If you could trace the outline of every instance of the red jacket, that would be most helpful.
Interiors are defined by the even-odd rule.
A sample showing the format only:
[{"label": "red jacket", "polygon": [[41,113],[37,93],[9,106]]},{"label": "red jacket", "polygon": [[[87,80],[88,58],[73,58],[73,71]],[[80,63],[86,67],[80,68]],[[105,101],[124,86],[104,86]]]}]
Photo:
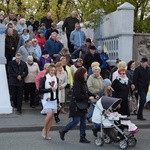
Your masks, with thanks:
[{"label": "red jacket", "polygon": [[45,37],[42,37],[42,39],[39,35],[38,33],[37,36],[36,34],[34,38],[38,40],[38,43],[41,48],[42,51],[44,51],[44,46],[46,41]]}]

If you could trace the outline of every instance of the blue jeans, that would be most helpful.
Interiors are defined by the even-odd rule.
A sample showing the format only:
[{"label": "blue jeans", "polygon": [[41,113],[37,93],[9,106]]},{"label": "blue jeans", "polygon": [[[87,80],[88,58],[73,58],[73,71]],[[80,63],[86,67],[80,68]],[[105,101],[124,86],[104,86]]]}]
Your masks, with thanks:
[{"label": "blue jeans", "polygon": [[138,91],[140,92],[138,93],[140,97],[139,105],[137,117],[142,118],[143,116],[143,110],[146,100],[146,92],[142,91]]},{"label": "blue jeans", "polygon": [[87,114],[87,118],[90,119],[92,117],[95,106],[94,102],[93,104],[92,102],[90,106],[91,106],[91,111]]},{"label": "blue jeans", "polygon": [[63,130],[66,132],[67,132],[72,129],[80,122],[80,135],[86,135],[85,131],[86,129],[86,115],[83,117],[72,117],[72,121],[67,124],[64,128]]}]

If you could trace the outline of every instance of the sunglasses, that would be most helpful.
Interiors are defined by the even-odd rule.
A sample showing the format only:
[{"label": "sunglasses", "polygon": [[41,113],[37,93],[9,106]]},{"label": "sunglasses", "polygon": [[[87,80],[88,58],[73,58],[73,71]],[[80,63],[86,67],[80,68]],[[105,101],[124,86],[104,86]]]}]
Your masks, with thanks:
[{"label": "sunglasses", "polygon": [[127,73],[120,73],[120,75],[125,75]]}]

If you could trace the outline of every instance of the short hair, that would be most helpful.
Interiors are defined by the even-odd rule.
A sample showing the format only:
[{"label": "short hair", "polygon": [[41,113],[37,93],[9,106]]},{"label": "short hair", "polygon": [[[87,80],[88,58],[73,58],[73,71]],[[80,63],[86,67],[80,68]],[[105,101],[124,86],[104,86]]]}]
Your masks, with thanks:
[{"label": "short hair", "polygon": [[84,74],[88,71],[84,68],[79,68],[75,73],[73,78],[75,82],[76,81],[83,82],[85,81]]},{"label": "short hair", "polygon": [[91,64],[91,68],[98,66],[100,66],[100,63],[96,61]]},{"label": "short hair", "polygon": [[38,44],[38,40],[34,38],[33,40],[32,38],[32,42],[37,42]]},{"label": "short hair", "polygon": [[61,61],[65,59],[66,61],[66,57],[62,56],[60,57],[60,61]]},{"label": "short hair", "polygon": [[126,69],[124,68],[119,68],[118,70],[118,74],[122,73],[120,72],[125,72],[126,74]]},{"label": "short hair", "polygon": [[118,68],[126,68],[127,65],[126,62],[122,61],[120,61],[118,65]]},{"label": "short hair", "polygon": [[21,57],[23,56],[19,53],[17,53],[16,52],[15,57]]},{"label": "short hair", "polygon": [[33,61],[33,56],[28,56],[27,59],[27,61]]},{"label": "short hair", "polygon": [[94,72],[96,70],[102,71],[101,70],[99,66],[96,66],[92,68],[92,72]]},{"label": "short hair", "polygon": [[83,64],[83,59],[79,58],[78,58],[76,62],[78,62],[82,64]]},{"label": "short hair", "polygon": [[28,28],[24,28],[26,29],[23,29],[23,34],[24,32],[25,30],[28,34],[29,33],[29,29]]},{"label": "short hair", "polygon": [[57,36],[57,33],[56,32],[52,32],[51,35],[52,36]]},{"label": "short hair", "polygon": [[58,67],[62,67],[64,65],[60,62],[58,62],[55,64],[56,68]]},{"label": "short hair", "polygon": [[88,39],[87,37],[86,42],[92,43],[91,39],[89,37]]},{"label": "short hair", "polygon": [[24,18],[23,19],[22,17],[19,21],[19,23],[24,23],[25,25],[26,21]]},{"label": "short hair", "polygon": [[10,24],[11,25],[13,26],[13,25],[10,21],[7,26],[7,28]]},{"label": "short hair", "polygon": [[45,23],[41,23],[40,26],[45,26]]},{"label": "short hair", "polygon": [[62,47],[61,52],[68,52],[69,51],[68,48],[63,48]]},{"label": "short hair", "polygon": [[25,43],[29,43],[27,42],[31,41],[31,39],[27,39],[26,41],[25,39]]}]

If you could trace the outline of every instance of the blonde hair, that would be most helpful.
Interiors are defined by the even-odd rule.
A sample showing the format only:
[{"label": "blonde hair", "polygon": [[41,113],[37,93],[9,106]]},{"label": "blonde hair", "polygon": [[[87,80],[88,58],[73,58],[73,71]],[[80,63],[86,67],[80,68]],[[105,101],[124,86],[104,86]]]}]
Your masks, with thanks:
[{"label": "blonde hair", "polygon": [[92,68],[92,72],[94,72],[96,70],[102,71],[101,70],[99,66],[96,66]]},{"label": "blonde hair", "polygon": [[120,61],[117,66],[119,68],[126,68],[127,66],[126,62],[122,61]]},{"label": "blonde hair", "polygon": [[98,66],[100,66],[100,63],[95,61],[95,63],[94,61],[91,65],[91,68]]},{"label": "blonde hair", "polygon": [[45,63],[44,68],[45,70],[49,67],[50,63]]},{"label": "blonde hair", "polygon": [[[53,68],[57,69],[56,68],[55,64],[50,64],[46,69],[45,75],[48,74],[51,69]],[[56,75],[56,72],[55,73]]]},{"label": "blonde hair", "polygon": [[58,62],[55,64],[56,68],[58,67],[62,67],[64,65],[60,62]]}]

